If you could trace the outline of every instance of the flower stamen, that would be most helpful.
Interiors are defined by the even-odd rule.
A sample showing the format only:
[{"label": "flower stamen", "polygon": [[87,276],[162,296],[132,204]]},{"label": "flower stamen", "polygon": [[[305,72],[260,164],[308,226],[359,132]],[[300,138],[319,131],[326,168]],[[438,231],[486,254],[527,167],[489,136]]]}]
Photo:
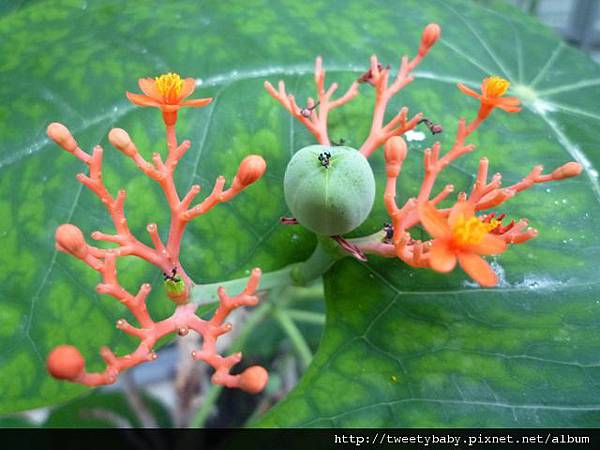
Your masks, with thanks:
[{"label": "flower stamen", "polygon": [[167,73],[155,78],[156,87],[166,102],[171,103],[176,103],[181,93],[184,82],[178,74],[174,73]]},{"label": "flower stamen", "polygon": [[486,78],[483,83],[483,90],[484,95],[488,97],[495,98],[500,97],[505,94],[511,83],[507,80],[498,76],[492,76]]},{"label": "flower stamen", "polygon": [[465,221],[464,216],[460,216],[452,228],[452,234],[454,242],[459,245],[472,245],[479,244],[483,239],[485,235],[494,229],[499,225],[499,221],[494,219],[488,223],[483,221],[479,218],[474,216]]}]

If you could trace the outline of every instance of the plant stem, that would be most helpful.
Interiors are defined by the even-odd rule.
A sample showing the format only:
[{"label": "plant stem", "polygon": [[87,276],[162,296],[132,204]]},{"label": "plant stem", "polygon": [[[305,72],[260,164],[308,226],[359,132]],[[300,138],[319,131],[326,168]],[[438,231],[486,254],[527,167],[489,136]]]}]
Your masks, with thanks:
[{"label": "plant stem", "polygon": [[[260,290],[268,290],[276,287],[299,286],[305,286],[325,273],[339,259],[347,255],[339,247],[335,241],[328,237],[319,237],[316,248],[308,259],[302,262],[292,264],[276,271],[263,273],[260,283]],[[247,277],[207,284],[194,285],[191,290],[191,301],[196,304],[206,304],[218,301],[217,288],[222,287],[232,294],[237,294],[245,288],[247,281]]]},{"label": "plant stem", "polygon": [[312,353],[302,334],[294,322],[287,314],[286,311],[278,307],[274,309],[273,314],[274,318],[278,321],[280,325],[292,343],[296,350],[304,367],[307,368],[312,360]]},{"label": "plant stem", "polygon": [[288,317],[293,320],[298,322],[302,322],[310,324],[322,325],[325,324],[325,315],[321,313],[301,310],[289,309],[288,308],[287,313]]}]

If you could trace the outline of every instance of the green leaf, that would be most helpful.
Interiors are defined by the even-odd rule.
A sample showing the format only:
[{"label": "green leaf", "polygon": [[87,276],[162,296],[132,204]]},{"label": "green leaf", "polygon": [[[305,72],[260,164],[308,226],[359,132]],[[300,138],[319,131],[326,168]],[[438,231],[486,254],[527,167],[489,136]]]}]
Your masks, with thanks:
[{"label": "green leaf", "polygon": [[[505,210],[512,218],[527,217],[540,232],[538,239],[512,248],[491,261],[503,280],[496,289],[478,289],[459,268],[448,276],[409,267],[398,261],[372,257],[366,265],[348,259],[338,263],[325,277],[327,325],[318,353],[299,385],[257,424],[261,426],[390,426],[394,427],[483,426],[503,427],[544,426],[597,426],[600,415],[598,318],[600,314],[600,291],[598,281],[600,202],[597,168],[599,163],[597,129],[600,112],[596,99],[600,93],[600,68],[585,56],[564,44],[533,20],[509,9],[501,13],[463,4],[445,3],[422,10],[422,15],[443,25],[443,39],[420,70],[421,77],[401,93],[402,102],[426,110],[426,116],[445,125],[442,140],[447,150],[452,143],[458,116],[473,117],[477,106],[472,99],[459,94],[452,84],[461,79],[474,87],[488,73],[507,77],[513,84],[511,92],[521,97],[525,107],[520,114],[495,113],[470,141],[479,145],[476,154],[454,164],[440,180],[439,187],[451,181],[458,190],[469,189],[480,156],[489,156],[491,172],[502,171],[506,185],[520,180],[536,162],[544,164],[548,171],[569,160],[581,161],[586,169],[580,177],[530,189],[509,202]],[[429,136],[422,142],[413,142],[398,185],[399,203],[416,194],[422,175],[421,150],[434,141]],[[408,30],[419,8],[403,7],[402,18],[397,18],[398,42],[414,42],[417,37]],[[363,232],[386,220],[380,203]],[[380,154],[373,159],[381,183],[384,178]],[[385,55],[389,45],[373,43],[374,52]],[[366,114],[356,115],[351,119],[369,122]],[[347,129],[357,126],[348,119]]]}]

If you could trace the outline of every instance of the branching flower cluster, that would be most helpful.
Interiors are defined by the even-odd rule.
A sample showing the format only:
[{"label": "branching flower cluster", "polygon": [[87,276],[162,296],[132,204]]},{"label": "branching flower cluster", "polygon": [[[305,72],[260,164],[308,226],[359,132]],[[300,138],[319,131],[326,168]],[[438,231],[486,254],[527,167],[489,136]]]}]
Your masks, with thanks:
[{"label": "branching flower cluster", "polygon": [[[182,79],[176,74],[169,73],[156,78],[139,79],[139,86],[145,95],[127,93],[128,98],[137,105],[155,107],[161,110],[166,129],[167,155],[165,160],[158,152],[152,154],[152,163],[146,160],[125,130],[114,128],[108,134],[111,145],[132,160],[142,173],[159,184],[169,205],[171,216],[169,233],[166,242],[161,239],[157,225],[151,222],[146,228],[152,243],[150,247],[131,233],[124,211],[126,192],[122,188],[114,197],[109,191],[102,178],[103,149],[97,145],[90,154],[82,150],[67,128],[58,122],[50,124],[47,131],[49,137],[65,150],[83,162],[89,169],[89,174],[79,173],[76,178],[94,193],[105,206],[114,223],[115,233],[110,235],[96,230],[91,236],[94,240],[112,243],[114,247],[107,249],[88,244],[79,228],[72,224],[63,224],[56,230],[56,248],[77,258],[99,273],[102,281],[95,287],[98,293],[110,296],[125,305],[136,319],[138,325],[132,325],[124,319],[117,320],[117,328],[141,341],[133,353],[118,357],[107,347],[101,348],[101,355],[106,363],[105,371],[92,373],[86,371],[84,358],[74,346],[62,345],[55,348],[48,357],[48,369],[54,377],[92,386],[114,383],[121,371],[158,357],[152,348],[162,336],[174,333],[185,335],[192,331],[202,336],[202,347],[192,352],[192,358],[208,363],[215,369],[212,382],[229,387],[236,387],[251,392],[260,392],[267,383],[268,375],[264,368],[255,365],[236,375],[229,372],[241,359],[241,352],[225,357],[217,353],[216,344],[218,337],[230,331],[233,327],[225,321],[229,313],[239,307],[257,305],[258,299],[255,294],[261,277],[260,269],[253,270],[244,290],[238,295],[230,298],[222,288],[218,290],[219,305],[209,320],[203,320],[196,313],[197,306],[189,302],[192,281],[182,266],[180,260],[181,241],[187,225],[193,219],[208,212],[218,204],[230,200],[261,177],[267,168],[261,156],[249,155],[242,161],[230,186],[225,189],[225,177],[218,177],[211,193],[202,201],[193,205],[194,200],[200,192],[200,185],[193,185],[183,197],[178,196],[174,176],[178,163],[192,145],[188,140],[178,143],[175,130],[178,110],[182,107],[201,107],[210,103],[212,99],[185,100],[194,92],[195,82],[193,78]],[[147,309],[146,301],[151,289],[150,284],[142,284],[137,293],[131,293],[119,283],[117,272],[117,259],[126,256],[136,256],[159,268],[164,273],[166,293],[177,306],[173,314],[167,319],[156,321],[151,318]]]},{"label": "branching flower cluster", "polygon": [[[338,100],[330,101],[338,86],[336,82],[326,89],[321,57],[316,60],[315,73],[318,101],[308,97],[306,109],[299,107],[293,95],[287,94],[284,82],[280,81],[277,89],[265,81],[265,89],[311,132],[322,146],[329,146],[327,120],[329,111],[349,101],[358,95],[359,84],[370,84],[376,91],[370,133],[358,151],[367,158],[379,147],[384,146],[387,179],[383,201],[392,222],[376,239],[364,238],[346,240],[338,236],[332,236],[344,249],[363,261],[365,253],[391,258],[398,258],[415,268],[429,268],[441,272],[449,272],[459,264],[470,277],[486,288],[499,283],[498,276],[481,256],[503,253],[510,244],[520,244],[537,236],[538,232],[529,226],[526,219],[504,223],[505,215],[492,211],[477,216],[478,212],[496,208],[519,193],[538,183],[553,181],[580,175],[582,168],[579,163],[569,162],[545,175],[543,166],[536,166],[518,183],[502,187],[502,174],[496,173],[489,179],[489,163],[487,158],[481,158],[475,182],[469,193],[460,191],[453,207],[439,209],[439,204],[454,192],[454,185],[447,184],[440,192],[433,193],[434,186],[439,176],[452,162],[474,150],[475,146],[465,141],[497,108],[513,114],[521,110],[518,98],[504,96],[510,85],[508,81],[496,76],[491,76],[483,80],[480,94],[459,83],[459,90],[479,101],[479,107],[476,117],[470,121],[459,119],[457,133],[453,144],[447,152],[443,153],[440,141],[424,151],[424,178],[418,194],[401,205],[396,204],[397,180],[407,153],[407,147],[402,135],[424,122],[434,135],[442,131],[442,127],[431,122],[420,113],[409,118],[408,107],[403,107],[388,123],[384,123],[386,108],[391,98],[414,80],[413,71],[441,36],[441,30],[437,24],[429,24],[423,31],[418,52],[412,59],[403,55],[398,72],[390,84],[391,68],[380,63],[376,56],[371,57],[369,70],[362,74]],[[417,224],[424,227],[432,239],[422,241],[412,237],[411,231]],[[292,218],[286,218],[286,223],[294,223]]]},{"label": "branching flower cluster", "polygon": [[[281,222],[288,224],[302,224],[319,235],[319,243],[310,259],[264,275],[263,285],[303,285],[326,272],[337,258],[350,255],[364,261],[369,254],[398,259],[415,268],[428,268],[440,272],[450,272],[458,265],[482,287],[497,286],[499,278],[483,256],[501,254],[512,244],[521,244],[537,236],[538,232],[524,219],[507,221],[504,213],[492,211],[519,193],[539,183],[561,180],[581,174],[582,165],[571,161],[546,174],[542,166],[536,166],[518,183],[503,187],[500,173],[489,176],[489,160],[481,157],[474,184],[468,192],[459,192],[452,207],[441,208],[440,204],[454,192],[454,186],[449,184],[434,193],[437,180],[448,165],[476,149],[466,140],[497,108],[512,114],[520,111],[520,100],[505,96],[510,82],[496,76],[485,77],[479,93],[459,83],[459,90],[478,101],[479,107],[473,120],[459,119],[456,136],[448,151],[443,151],[439,141],[424,151],[424,177],[419,191],[402,205],[396,203],[397,182],[408,150],[403,134],[424,123],[434,135],[444,129],[419,113],[411,116],[405,106],[386,123],[385,116],[389,101],[414,80],[414,70],[439,39],[441,31],[437,24],[430,24],[424,29],[416,57],[403,56],[397,74],[392,77],[391,68],[381,64],[376,56],[371,57],[369,68],[339,98],[333,98],[339,84],[326,85],[322,59],[318,56],[315,67],[316,98],[308,98],[304,107],[299,105],[280,80],[277,88],[265,81],[266,91],[314,135],[319,145],[306,147],[295,154],[286,171],[284,189],[288,206],[293,203],[298,214]],[[127,307],[137,321],[135,325],[120,318],[117,328],[141,341],[131,354],[118,356],[106,347],[100,351],[107,367],[101,372],[87,372],[81,353],[72,345],[59,345],[48,356],[48,369],[54,377],[92,386],[114,383],[121,371],[157,357],[153,349],[160,338],[173,333],[184,335],[192,331],[202,336],[202,347],[192,352],[193,358],[207,363],[214,368],[213,383],[257,393],[264,389],[268,379],[267,371],[259,366],[251,366],[240,374],[230,374],[241,358],[240,352],[224,357],[216,349],[216,340],[232,328],[225,318],[236,308],[256,305],[261,270],[254,269],[240,294],[230,298],[222,287],[218,288],[218,306],[209,320],[203,320],[196,313],[197,306],[190,302],[191,290],[212,287],[195,285],[181,265],[180,256],[182,237],[189,222],[234,197],[263,176],[267,163],[258,155],[249,155],[242,161],[231,184],[227,188],[225,177],[218,177],[210,194],[194,205],[201,186],[193,185],[181,198],[176,188],[174,178],[177,165],[191,147],[190,141],[177,142],[176,131],[178,110],[183,107],[203,107],[213,99],[188,99],[195,89],[195,80],[170,73],[158,77],[139,79],[142,94],[126,93],[129,100],[138,106],[159,108],[165,125],[167,148],[166,158],[157,152],[147,161],[126,131],[117,127],[107,134],[111,145],[131,160],[144,175],[158,183],[170,207],[170,225],[167,240],[162,240],[156,223],[147,224],[151,245],[145,244],[132,233],[125,215],[126,192],[110,193],[102,177],[103,149],[97,145],[90,154],[82,150],[67,128],[58,122],[50,124],[47,131],[50,138],[88,167],[88,174],[78,174],[77,179],[94,193],[105,206],[114,224],[115,234],[93,231],[92,239],[113,244],[110,249],[89,244],[74,224],[63,224],[56,230],[56,248],[77,258],[99,273],[102,281],[95,287],[98,293],[113,297]],[[358,150],[332,144],[328,131],[329,112],[356,98],[362,84],[374,88],[375,96],[370,133]],[[174,313],[167,319],[156,321],[150,317],[146,303],[151,287],[143,283],[135,294],[118,283],[117,259],[128,256],[138,257],[159,268],[163,274],[166,294],[176,305]],[[383,145],[387,180],[383,200],[391,221],[380,232],[362,238],[346,239],[342,235],[359,226],[369,213],[375,194],[375,181],[367,159]],[[424,227],[431,239],[423,241],[413,237],[415,226]],[[339,183],[336,193],[319,187],[335,181]],[[316,177],[313,183],[306,182],[305,174]]]}]

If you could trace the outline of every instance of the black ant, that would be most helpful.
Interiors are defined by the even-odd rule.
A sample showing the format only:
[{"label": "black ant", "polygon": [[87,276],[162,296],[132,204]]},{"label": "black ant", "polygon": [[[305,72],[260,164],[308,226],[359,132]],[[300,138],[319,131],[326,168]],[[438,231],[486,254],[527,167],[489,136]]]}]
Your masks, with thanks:
[{"label": "black ant", "polygon": [[309,118],[313,110],[318,106],[320,102],[318,100],[313,106],[300,109],[299,114],[306,118]]},{"label": "black ant", "polygon": [[342,138],[337,142],[336,142],[332,140],[331,143],[334,146],[344,146],[346,142],[346,140]]},{"label": "black ant", "polygon": [[321,153],[318,157],[319,162],[320,161],[321,166],[326,167],[324,168],[329,168],[330,164],[331,153],[328,151],[326,151]]},{"label": "black ant", "polygon": [[[359,84],[368,83],[372,85],[374,85],[373,80],[373,73],[371,69],[369,69],[358,77],[357,81]],[[384,70],[390,70],[391,66],[389,64],[385,67],[381,64],[377,64],[377,70],[380,72]]]},{"label": "black ant", "polygon": [[394,229],[391,223],[384,223],[383,230],[385,233],[383,240],[384,243],[391,243],[394,233]]},{"label": "black ant", "polygon": [[177,283],[182,280],[178,277],[177,276],[177,269],[178,268],[174,267],[171,272],[171,275],[166,274],[168,273],[163,272],[163,277],[165,282],[167,281],[171,281]]},{"label": "black ant", "polygon": [[422,118],[418,123],[419,124],[424,123],[431,132],[432,134],[433,135],[441,133],[443,130],[443,128],[441,124],[435,124],[430,120],[426,118]]}]

